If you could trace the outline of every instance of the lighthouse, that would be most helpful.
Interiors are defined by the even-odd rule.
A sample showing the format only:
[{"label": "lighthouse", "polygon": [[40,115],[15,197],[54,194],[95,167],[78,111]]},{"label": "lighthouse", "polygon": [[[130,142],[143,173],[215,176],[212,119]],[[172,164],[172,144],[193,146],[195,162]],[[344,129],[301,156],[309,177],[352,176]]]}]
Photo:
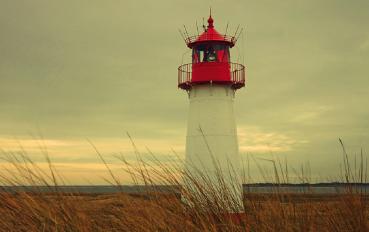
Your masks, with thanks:
[{"label": "lighthouse", "polygon": [[178,87],[188,92],[189,106],[185,154],[185,170],[192,177],[184,176],[184,185],[189,189],[196,191],[200,182],[205,182],[204,187],[210,182],[217,190],[220,184],[235,195],[242,203],[241,159],[239,153],[237,137],[237,131],[234,113],[234,104],[235,94],[237,90],[245,86],[245,69],[244,65],[231,62],[230,49],[235,46],[237,38],[236,34],[233,36],[218,33],[214,26],[214,21],[210,13],[207,25],[202,33],[194,36],[184,36],[187,47],[192,50],[192,63],[184,64],[178,67]]}]

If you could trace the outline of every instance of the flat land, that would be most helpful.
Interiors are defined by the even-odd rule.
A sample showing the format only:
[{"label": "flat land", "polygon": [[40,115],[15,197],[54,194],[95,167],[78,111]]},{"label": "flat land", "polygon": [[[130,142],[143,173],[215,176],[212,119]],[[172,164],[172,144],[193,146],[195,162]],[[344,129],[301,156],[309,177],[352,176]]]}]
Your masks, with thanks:
[{"label": "flat land", "polygon": [[182,206],[179,194],[160,193],[140,194],[85,194],[19,193],[15,194],[2,193],[0,205],[0,231],[151,231],[300,231],[368,231],[368,195],[355,194],[245,194],[244,199],[245,212],[236,214],[230,214],[225,211],[215,211],[208,205],[204,208],[193,209]]}]

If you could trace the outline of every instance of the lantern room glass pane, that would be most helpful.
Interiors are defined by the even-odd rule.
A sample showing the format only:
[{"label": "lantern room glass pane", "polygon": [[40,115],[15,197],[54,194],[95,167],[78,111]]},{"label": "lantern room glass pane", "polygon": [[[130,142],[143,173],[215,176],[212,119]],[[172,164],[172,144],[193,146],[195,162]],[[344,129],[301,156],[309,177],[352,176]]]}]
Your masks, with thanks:
[{"label": "lantern room glass pane", "polygon": [[192,61],[193,63],[212,62],[230,62],[229,47],[228,45],[220,44],[200,44],[193,48],[192,57]]}]

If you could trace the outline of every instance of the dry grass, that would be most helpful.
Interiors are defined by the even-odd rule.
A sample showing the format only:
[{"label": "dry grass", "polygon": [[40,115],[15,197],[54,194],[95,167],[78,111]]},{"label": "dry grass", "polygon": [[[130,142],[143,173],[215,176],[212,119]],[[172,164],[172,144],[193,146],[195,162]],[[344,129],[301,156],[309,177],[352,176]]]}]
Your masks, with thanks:
[{"label": "dry grass", "polygon": [[308,197],[300,196],[298,201],[280,201],[279,196],[261,195],[245,200],[245,214],[230,214],[226,211],[214,213],[205,210],[199,213],[197,208],[189,209],[175,196],[170,194],[153,194],[149,197],[120,194],[57,196],[53,194],[49,195],[45,194],[19,193],[21,194],[1,194],[1,204],[0,208],[1,220],[0,225],[1,231],[368,231],[368,219],[367,202],[359,195],[336,196],[333,200],[322,197],[319,201],[309,201]]},{"label": "dry grass", "polygon": [[[142,183],[147,186],[145,193],[135,195],[123,193],[113,194],[78,194],[61,192],[57,187],[63,184],[63,180],[54,169],[50,161],[48,174],[44,172],[24,154],[15,154],[3,153],[3,159],[14,167],[3,171],[0,177],[3,185],[14,186],[26,184],[36,186],[48,186],[53,193],[23,191],[9,192],[0,192],[0,231],[141,231],[322,231],[369,231],[368,212],[366,195],[355,192],[348,189],[347,193],[339,195],[289,194],[282,193],[266,194],[244,194],[244,213],[235,213],[241,207],[233,190],[224,187],[222,176],[218,178],[219,183],[215,185],[208,182],[205,174],[198,173],[195,175],[182,170],[180,163],[173,163],[169,165],[156,159],[153,154],[151,161],[143,161],[138,154],[138,163],[132,164],[121,158],[125,169],[136,183]],[[354,172],[351,168],[344,150],[344,180],[348,182],[358,177],[353,174],[358,173],[359,179],[363,180],[364,165],[360,165],[360,171]],[[179,194],[178,188],[173,188],[173,192],[164,192],[158,191],[153,186],[157,183],[173,186],[179,186],[182,182],[180,176],[184,176],[195,186],[190,189],[185,186],[181,189]],[[111,175],[113,184],[120,188],[120,179],[111,172],[107,163],[102,159]],[[277,173],[278,176],[287,176],[288,173]],[[182,202],[180,195],[187,200]],[[102,158],[97,148],[98,155]]]}]

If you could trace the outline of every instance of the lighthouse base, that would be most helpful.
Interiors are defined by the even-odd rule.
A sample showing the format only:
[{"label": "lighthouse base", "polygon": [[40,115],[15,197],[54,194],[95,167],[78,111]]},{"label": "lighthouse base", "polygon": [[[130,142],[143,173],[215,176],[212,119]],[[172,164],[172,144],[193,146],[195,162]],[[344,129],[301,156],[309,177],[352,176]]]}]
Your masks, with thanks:
[{"label": "lighthouse base", "polygon": [[190,103],[188,121],[186,144],[184,187],[186,191],[199,197],[207,201],[223,201],[225,205],[231,203],[228,210],[239,212],[243,210],[242,195],[242,186],[240,166],[241,162],[238,149],[237,134],[233,108],[234,90],[228,85],[203,84],[194,86],[189,91],[189,97]]}]

